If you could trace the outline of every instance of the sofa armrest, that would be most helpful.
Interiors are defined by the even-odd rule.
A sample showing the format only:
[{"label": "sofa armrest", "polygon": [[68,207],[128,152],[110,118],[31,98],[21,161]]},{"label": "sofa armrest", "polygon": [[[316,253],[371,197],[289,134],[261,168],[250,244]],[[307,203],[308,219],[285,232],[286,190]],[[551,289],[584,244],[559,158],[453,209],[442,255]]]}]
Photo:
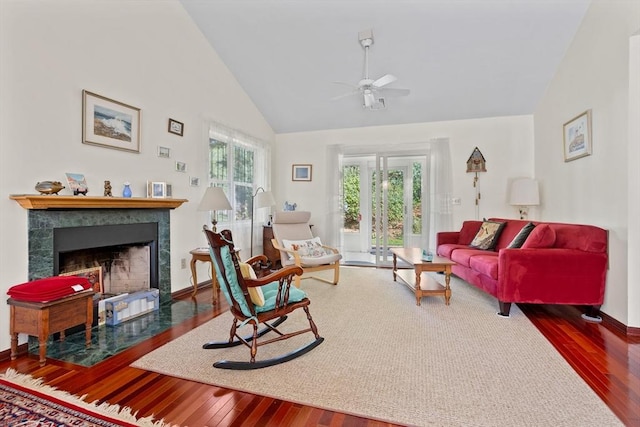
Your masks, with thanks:
[{"label": "sofa armrest", "polygon": [[449,231],[445,232],[438,232],[437,235],[436,243],[437,243],[436,247],[441,245],[442,244],[457,244],[459,240],[460,232],[458,231]]},{"label": "sofa armrest", "polygon": [[606,280],[607,260],[606,253],[587,252],[574,249],[552,248],[543,249],[503,249],[499,251],[498,281],[497,298],[502,302],[544,303],[553,304],[598,305],[603,304]]}]

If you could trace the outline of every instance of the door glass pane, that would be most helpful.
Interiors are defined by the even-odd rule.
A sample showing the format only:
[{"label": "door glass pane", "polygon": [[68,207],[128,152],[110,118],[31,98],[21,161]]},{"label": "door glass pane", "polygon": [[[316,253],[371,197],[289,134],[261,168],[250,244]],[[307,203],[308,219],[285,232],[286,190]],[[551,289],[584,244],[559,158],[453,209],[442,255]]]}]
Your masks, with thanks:
[{"label": "door glass pane", "polygon": [[359,218],[361,210],[360,209],[360,167],[357,165],[348,165],[343,167],[343,184],[344,206],[344,232],[358,232],[360,229],[360,222]]},{"label": "door glass pane", "polygon": [[413,173],[412,204],[412,211],[413,215],[412,224],[412,234],[422,234],[422,164],[419,162],[413,162]]},{"label": "door glass pane", "polygon": [[404,223],[405,218],[404,211],[404,171],[397,169],[390,169],[387,174],[388,178],[386,187],[387,201],[388,235],[388,247],[403,247]]}]

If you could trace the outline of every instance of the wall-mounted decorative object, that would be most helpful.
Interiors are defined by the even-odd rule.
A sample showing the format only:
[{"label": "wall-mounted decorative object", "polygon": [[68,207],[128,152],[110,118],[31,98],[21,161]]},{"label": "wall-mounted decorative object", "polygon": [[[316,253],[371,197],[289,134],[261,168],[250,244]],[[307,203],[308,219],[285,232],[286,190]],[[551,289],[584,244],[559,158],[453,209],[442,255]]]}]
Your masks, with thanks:
[{"label": "wall-mounted decorative object", "polygon": [[186,163],[177,161],[175,163],[175,170],[179,172],[185,172],[187,171],[187,167]]},{"label": "wall-mounted decorative object", "polygon": [[183,123],[170,118],[168,124],[168,132],[171,133],[181,136],[183,136],[184,129],[184,125]]},{"label": "wall-mounted decorative object", "polygon": [[60,191],[65,188],[59,181],[43,181],[36,184],[35,188],[39,193],[44,194],[56,194]]},{"label": "wall-mounted decorative object", "polygon": [[107,197],[112,197],[112,188],[111,184],[109,180],[105,180],[104,183],[104,196]]},{"label": "wall-mounted decorative object", "polygon": [[102,294],[104,291],[103,279],[102,266],[98,266],[79,270],[63,272],[58,275],[63,276],[78,276],[87,279],[92,286],[94,292]]},{"label": "wall-mounted decorative object", "polygon": [[190,177],[190,186],[195,187],[199,187],[200,185],[200,181],[198,177]]},{"label": "wall-mounted decorative object", "polygon": [[88,191],[88,186],[85,178],[83,174],[73,173],[66,173],[66,176],[69,187],[73,192],[74,195],[78,195],[81,194],[86,195]]},{"label": "wall-mounted decorative object", "polygon": [[172,198],[172,184],[166,183],[166,188],[165,197],[168,198]]},{"label": "wall-mounted decorative object", "polygon": [[147,198],[166,198],[167,194],[167,186],[165,182],[159,182],[147,181]]},{"label": "wall-mounted decorative object", "polygon": [[165,158],[170,158],[170,148],[159,146],[158,147],[158,157]]},{"label": "wall-mounted decorative object", "polygon": [[563,139],[564,161],[567,162],[583,157],[587,156],[592,154],[592,142],[591,119],[591,110],[587,110],[563,125]]},{"label": "wall-mounted decorative object", "polygon": [[83,143],[93,145],[138,153],[140,152],[140,109],[87,91],[83,89]]},{"label": "wall-mounted decorative object", "polygon": [[467,161],[467,168],[466,172],[475,174],[473,182],[473,186],[476,193],[475,197],[476,215],[476,219],[479,219],[479,205],[481,197],[480,187],[478,173],[481,172],[486,172],[486,161],[484,157],[478,148],[479,147],[475,147],[472,153]]},{"label": "wall-mounted decorative object", "polygon": [[312,181],[312,164],[292,164],[292,181]]}]

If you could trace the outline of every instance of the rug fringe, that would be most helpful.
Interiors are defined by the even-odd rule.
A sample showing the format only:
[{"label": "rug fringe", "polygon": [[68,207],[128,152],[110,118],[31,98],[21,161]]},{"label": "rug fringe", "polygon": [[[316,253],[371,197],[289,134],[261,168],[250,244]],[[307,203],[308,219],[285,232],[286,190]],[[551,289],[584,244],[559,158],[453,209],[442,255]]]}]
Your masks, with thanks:
[{"label": "rug fringe", "polygon": [[97,403],[100,401],[86,402],[86,394],[79,397],[67,392],[45,384],[43,379],[20,373],[12,368],[8,368],[0,377],[8,381],[34,390],[39,392],[48,394],[58,399],[63,400],[75,405],[84,407],[106,416],[116,418],[145,427],[179,427],[179,426],[165,423],[164,420],[154,420],[153,415],[141,418],[137,418],[137,412],[133,412],[131,408],[127,407],[122,407],[117,404],[110,404],[107,402]]}]

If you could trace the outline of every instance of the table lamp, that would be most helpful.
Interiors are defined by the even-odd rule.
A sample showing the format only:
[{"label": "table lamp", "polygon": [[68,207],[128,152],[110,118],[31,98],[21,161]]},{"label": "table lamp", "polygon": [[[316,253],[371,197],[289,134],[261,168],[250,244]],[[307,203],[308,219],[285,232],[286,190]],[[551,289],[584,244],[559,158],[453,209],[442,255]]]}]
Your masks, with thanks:
[{"label": "table lamp", "polygon": [[216,213],[217,210],[231,210],[232,207],[222,188],[220,187],[208,187],[197,209],[199,211],[212,211],[212,231],[216,233],[216,226],[217,222]]},{"label": "table lamp", "polygon": [[520,216],[520,219],[527,219],[528,215],[528,210],[530,206],[536,206],[540,204],[538,183],[535,179],[529,178],[520,178],[512,181],[509,200],[510,204],[518,207]]}]

